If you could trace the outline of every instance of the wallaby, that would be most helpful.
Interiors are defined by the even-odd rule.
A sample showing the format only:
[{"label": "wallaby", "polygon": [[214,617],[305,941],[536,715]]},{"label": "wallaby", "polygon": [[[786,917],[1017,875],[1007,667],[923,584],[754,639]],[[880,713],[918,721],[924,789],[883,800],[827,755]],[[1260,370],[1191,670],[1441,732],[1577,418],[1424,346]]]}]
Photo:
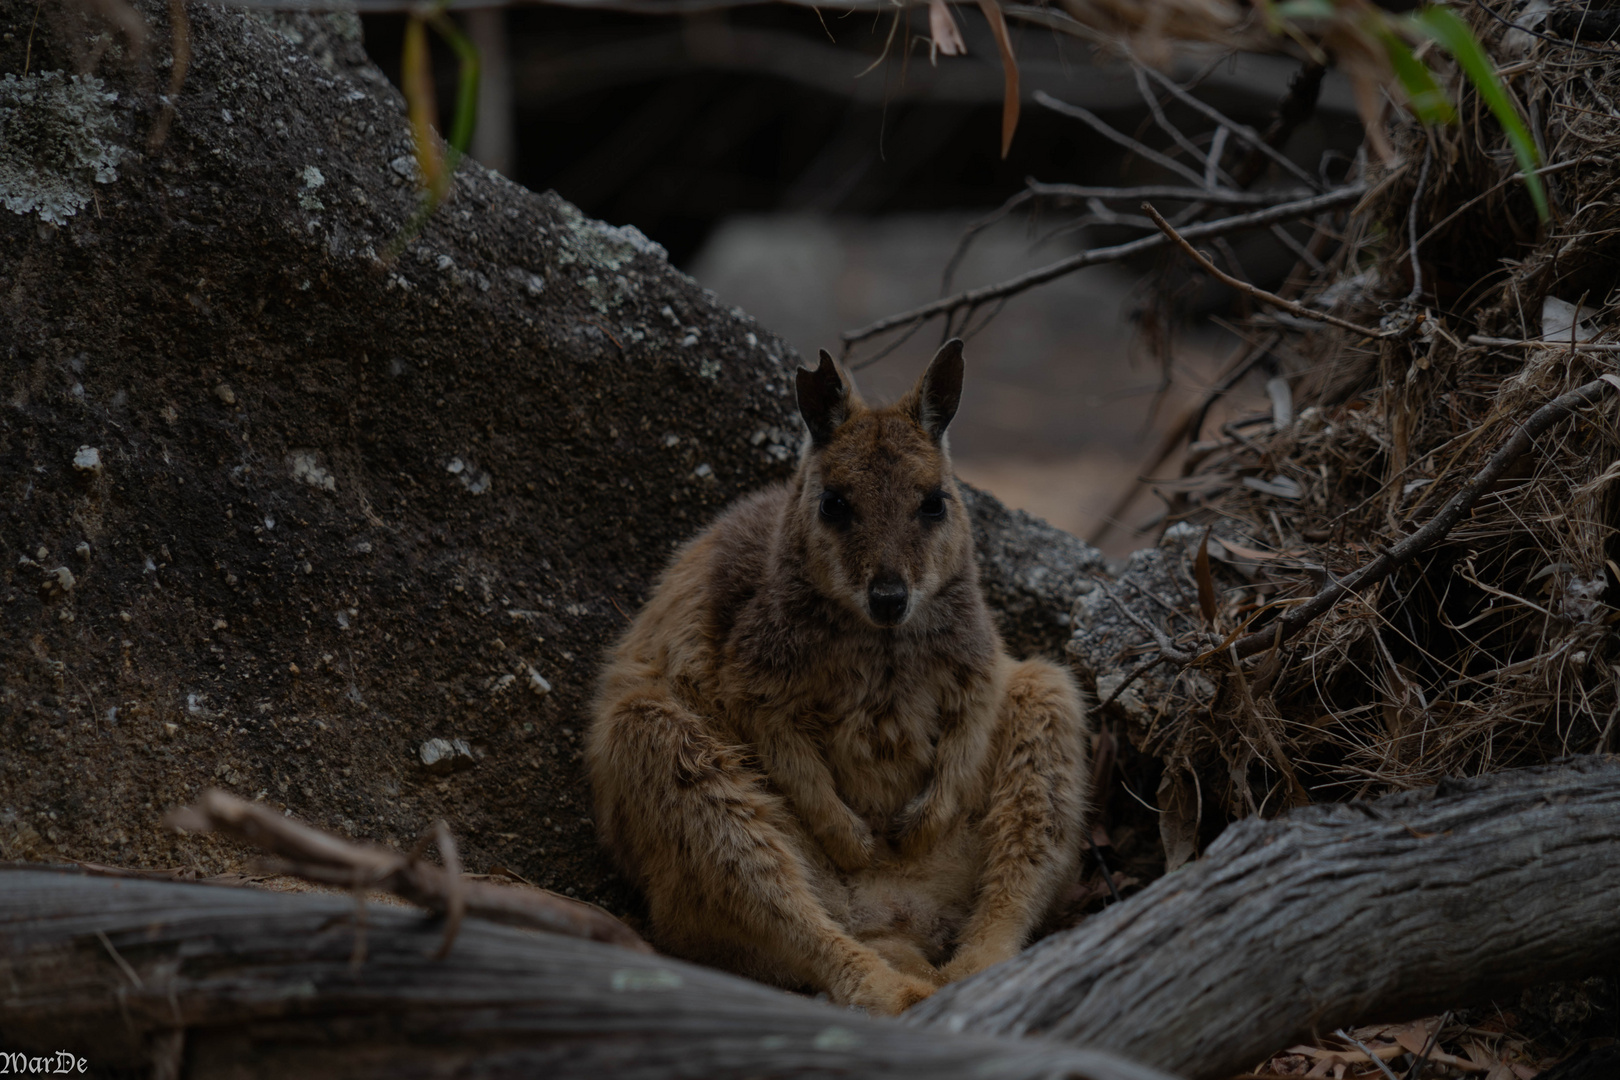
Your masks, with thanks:
[{"label": "wallaby", "polygon": [[646,892],[654,943],[671,953],[791,988],[812,988],[875,1013],[896,1014],[948,983],[1015,955],[1077,869],[1087,785],[1087,732],[1080,693],[1067,670],[1043,661],[1009,658],[980,591],[970,525],[950,463],[945,430],[958,408],[963,380],[962,342],[944,344],[912,391],[888,408],[867,407],[824,350],[817,369],[797,371],[797,400],[808,434],[795,478],[740,500],[680,551],[610,658],[601,681],[587,748],[601,839]]}]

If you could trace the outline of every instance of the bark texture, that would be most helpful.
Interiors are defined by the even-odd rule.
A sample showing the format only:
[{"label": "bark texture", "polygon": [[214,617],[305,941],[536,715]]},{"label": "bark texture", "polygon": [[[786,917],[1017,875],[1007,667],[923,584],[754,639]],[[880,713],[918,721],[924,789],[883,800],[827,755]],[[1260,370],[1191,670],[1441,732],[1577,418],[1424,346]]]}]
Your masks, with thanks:
[{"label": "bark texture", "polygon": [[409,1078],[449,1076],[599,1079],[884,1077],[1115,1080],[1169,1080],[1166,1074],[1104,1054],[1043,1043],[917,1031],[695,966],[599,943],[466,920],[446,961],[427,959],[442,940],[442,923],[417,912],[373,906],[359,929],[354,902],[338,897],[107,878],[12,867],[0,873],[0,1045],[39,1054],[64,1049],[89,1058],[94,1072],[152,1066],[157,1076]]},{"label": "bark texture", "polygon": [[1620,761],[1583,757],[1566,763],[1457,781],[1373,801],[1304,808],[1272,821],[1247,820],[1230,826],[1204,857],[1070,931],[1049,937],[1014,960],[944,990],[907,1013],[906,1023],[952,1032],[1035,1036],[1117,1053],[1191,1078],[1216,1078],[1242,1071],[1289,1042],[1357,1022],[1422,1016],[1529,984],[1610,970],[1620,958]]}]

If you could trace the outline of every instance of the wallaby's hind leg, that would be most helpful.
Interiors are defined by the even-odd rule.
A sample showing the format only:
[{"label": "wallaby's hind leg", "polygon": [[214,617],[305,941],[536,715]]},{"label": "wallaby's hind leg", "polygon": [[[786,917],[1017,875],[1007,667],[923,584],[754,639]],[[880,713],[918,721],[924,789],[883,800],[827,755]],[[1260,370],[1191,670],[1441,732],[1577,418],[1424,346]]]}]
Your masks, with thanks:
[{"label": "wallaby's hind leg", "polygon": [[878,1013],[895,1014],[931,994],[935,983],[897,972],[873,949],[858,942],[833,920],[811,886],[815,869],[784,801],[767,790],[760,773],[747,762],[744,751],[715,738],[695,715],[655,689],[628,693],[599,714],[589,749],[603,838],[638,872],[647,893],[658,938],[696,960],[711,960],[717,951],[753,959],[749,967],[772,970],[825,989],[837,1003],[860,1005]]},{"label": "wallaby's hind leg", "polygon": [[960,979],[1015,955],[1074,873],[1078,861],[1089,778],[1087,771],[1087,732],[1083,704],[1070,675],[1053,664],[1037,660],[1013,664],[993,746],[986,817],[981,824],[985,861],[971,918],[959,937],[958,951],[943,971],[948,982]]}]

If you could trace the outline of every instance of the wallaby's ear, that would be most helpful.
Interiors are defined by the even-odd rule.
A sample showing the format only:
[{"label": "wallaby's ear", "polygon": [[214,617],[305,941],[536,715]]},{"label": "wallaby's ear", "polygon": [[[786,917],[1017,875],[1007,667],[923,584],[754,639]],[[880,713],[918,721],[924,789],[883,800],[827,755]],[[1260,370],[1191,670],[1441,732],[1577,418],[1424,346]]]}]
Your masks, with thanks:
[{"label": "wallaby's ear", "polygon": [[797,406],[809,430],[813,443],[818,446],[828,444],[835,430],[848,418],[848,387],[829,353],[824,348],[820,353],[820,365],[814,372],[801,367],[796,374]]},{"label": "wallaby's ear", "polygon": [[954,337],[941,346],[914,390],[916,418],[918,423],[936,443],[941,441],[959,406],[964,374],[963,341]]}]

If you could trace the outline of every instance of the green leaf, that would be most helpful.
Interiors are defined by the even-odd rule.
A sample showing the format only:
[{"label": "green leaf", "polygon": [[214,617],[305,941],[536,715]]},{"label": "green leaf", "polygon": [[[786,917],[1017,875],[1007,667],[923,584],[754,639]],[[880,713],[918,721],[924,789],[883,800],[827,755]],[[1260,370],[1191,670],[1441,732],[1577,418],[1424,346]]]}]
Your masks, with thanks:
[{"label": "green leaf", "polygon": [[458,94],[449,142],[458,157],[468,151],[476,124],[478,92],[480,77],[480,58],[476,47],[444,12],[442,7],[432,15],[431,21],[434,28],[458,56],[460,66]]},{"label": "green leaf", "polygon": [[1396,75],[1404,90],[1414,113],[1422,123],[1428,125],[1453,123],[1456,118],[1456,111],[1428,67],[1416,58],[1406,43],[1386,28],[1381,27],[1379,35]]},{"label": "green leaf", "polygon": [[1521,170],[1521,175],[1541,220],[1547,221],[1549,213],[1545,190],[1535,170],[1539,164],[1539,154],[1525,125],[1513,105],[1490,60],[1468,26],[1448,8],[1432,6],[1421,10],[1411,18],[1412,25],[1450,52],[1505,131]]}]

